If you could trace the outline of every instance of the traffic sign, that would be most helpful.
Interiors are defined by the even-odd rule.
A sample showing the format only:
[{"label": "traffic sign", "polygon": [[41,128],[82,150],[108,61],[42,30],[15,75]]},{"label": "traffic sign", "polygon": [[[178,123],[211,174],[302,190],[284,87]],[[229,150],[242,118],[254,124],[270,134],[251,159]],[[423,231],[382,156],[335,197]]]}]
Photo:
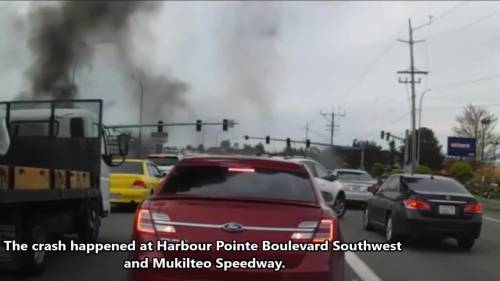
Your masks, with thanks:
[{"label": "traffic sign", "polygon": [[474,157],[476,153],[476,140],[475,138],[453,137],[448,137],[448,155],[450,156],[465,157]]},{"label": "traffic sign", "polygon": [[154,138],[166,138],[168,137],[168,133],[166,132],[151,132],[151,137]]}]

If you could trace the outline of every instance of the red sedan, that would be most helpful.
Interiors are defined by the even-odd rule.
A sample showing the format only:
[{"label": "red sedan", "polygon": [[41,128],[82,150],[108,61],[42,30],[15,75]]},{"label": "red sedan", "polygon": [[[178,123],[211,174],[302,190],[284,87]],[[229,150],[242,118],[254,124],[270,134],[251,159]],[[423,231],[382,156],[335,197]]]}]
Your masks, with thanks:
[{"label": "red sedan", "polygon": [[[133,238],[138,243],[153,242],[163,247],[161,251],[156,247],[151,251],[136,251],[130,254],[130,260],[142,261],[147,260],[148,269],[129,269],[131,280],[139,281],[174,280],[309,280],[344,280],[344,256],[342,252],[322,251],[284,250],[287,246],[330,242],[341,239],[338,222],[330,208],[326,206],[308,171],[302,164],[261,158],[227,157],[186,158],[179,162],[153,196],[141,204],[137,210]],[[263,250],[263,246],[272,244],[284,246],[276,251]],[[192,248],[181,250],[185,244],[191,244]]]}]

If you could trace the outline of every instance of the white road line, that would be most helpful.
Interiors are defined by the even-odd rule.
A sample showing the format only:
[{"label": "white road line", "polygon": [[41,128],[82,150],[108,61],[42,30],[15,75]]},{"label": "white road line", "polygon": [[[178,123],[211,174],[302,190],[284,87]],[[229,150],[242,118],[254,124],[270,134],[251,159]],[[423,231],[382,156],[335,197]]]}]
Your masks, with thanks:
[{"label": "white road line", "polygon": [[368,266],[368,265],[361,260],[357,255],[352,252],[346,252],[345,255],[345,259],[348,265],[349,265],[362,281],[382,281],[382,279],[377,276]]},{"label": "white road line", "polygon": [[484,219],[495,222],[500,223],[500,219],[490,218],[492,217],[483,216],[483,220]]}]

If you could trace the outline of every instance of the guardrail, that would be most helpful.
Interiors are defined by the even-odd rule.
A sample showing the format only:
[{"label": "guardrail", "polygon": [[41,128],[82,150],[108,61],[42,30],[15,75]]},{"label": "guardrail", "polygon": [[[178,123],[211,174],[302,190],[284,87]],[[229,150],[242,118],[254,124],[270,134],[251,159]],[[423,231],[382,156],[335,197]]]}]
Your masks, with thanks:
[{"label": "guardrail", "polygon": [[495,200],[487,199],[476,197],[479,202],[480,202],[484,209],[489,210],[496,211],[500,211],[500,200]]}]

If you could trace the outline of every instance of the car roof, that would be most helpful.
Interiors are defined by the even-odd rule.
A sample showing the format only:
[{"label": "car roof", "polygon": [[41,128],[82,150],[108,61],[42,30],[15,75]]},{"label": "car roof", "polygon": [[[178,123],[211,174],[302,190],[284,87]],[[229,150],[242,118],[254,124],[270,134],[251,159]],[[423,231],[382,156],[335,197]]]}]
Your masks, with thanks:
[{"label": "car roof", "polygon": [[393,176],[402,176],[410,178],[419,178],[426,179],[424,178],[432,179],[449,180],[454,181],[454,179],[452,178],[443,176],[426,174],[415,174],[403,173],[399,173],[397,174],[393,174]]},{"label": "car roof", "polygon": [[357,169],[335,169],[335,171],[349,172],[358,173],[367,173],[366,171]]},{"label": "car roof", "polygon": [[183,158],[176,166],[210,166],[231,167],[229,166],[244,167],[262,168],[269,169],[284,170],[294,172],[298,172],[307,173],[307,171],[302,164],[284,160],[269,158],[265,158],[253,156],[241,156],[237,155],[225,156],[215,156],[195,156]]}]

